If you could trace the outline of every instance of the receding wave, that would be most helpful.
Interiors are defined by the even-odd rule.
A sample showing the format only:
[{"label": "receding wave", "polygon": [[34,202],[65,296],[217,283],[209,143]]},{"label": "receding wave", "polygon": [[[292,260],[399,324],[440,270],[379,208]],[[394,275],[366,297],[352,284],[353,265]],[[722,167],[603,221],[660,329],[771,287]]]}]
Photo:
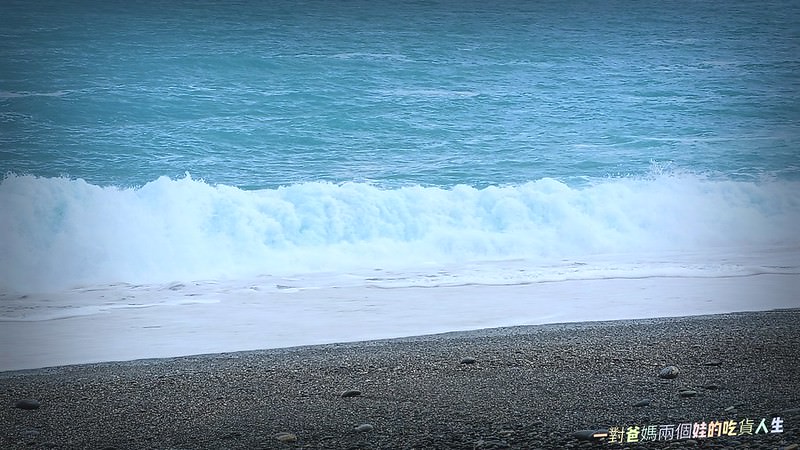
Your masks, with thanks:
[{"label": "receding wave", "polygon": [[0,183],[0,287],[23,291],[117,282],[143,283],[354,270],[516,259],[548,261],[603,254],[649,254],[661,252],[694,252],[731,247],[798,246],[800,239],[796,226],[800,221],[800,182],[780,180],[757,182],[714,180],[692,174],[660,174],[647,179],[621,178],[601,180],[576,188],[553,179],[541,179],[514,186],[477,188],[462,185],[449,188],[413,186],[389,189],[362,183],[302,183],[274,189],[245,190],[223,185],[211,185],[188,176],[180,179],[160,178],[137,188],[100,187],[78,179],[8,175]]}]

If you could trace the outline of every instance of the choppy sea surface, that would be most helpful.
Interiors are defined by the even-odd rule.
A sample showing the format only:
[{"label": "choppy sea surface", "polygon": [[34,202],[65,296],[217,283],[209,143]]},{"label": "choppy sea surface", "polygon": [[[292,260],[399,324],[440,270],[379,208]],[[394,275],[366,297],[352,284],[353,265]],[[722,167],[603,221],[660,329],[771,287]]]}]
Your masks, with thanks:
[{"label": "choppy sea surface", "polygon": [[533,284],[547,281],[663,277],[726,277],[800,273],[800,3],[792,1],[505,1],[315,1],[35,2],[3,0],[0,4],[0,295],[6,320],[55,318],[46,294],[111,289],[118,298],[134,298],[137,288],[170,293],[170,287],[192,285],[211,294],[219,282],[258,287],[267,292],[358,286],[392,288]]}]

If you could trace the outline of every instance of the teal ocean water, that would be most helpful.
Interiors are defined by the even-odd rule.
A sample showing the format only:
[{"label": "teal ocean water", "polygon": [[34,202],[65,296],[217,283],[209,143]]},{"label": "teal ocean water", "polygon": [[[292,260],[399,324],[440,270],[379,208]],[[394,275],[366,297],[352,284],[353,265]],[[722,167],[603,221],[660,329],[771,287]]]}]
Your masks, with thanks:
[{"label": "teal ocean water", "polygon": [[751,273],[800,270],[792,263],[743,264],[742,255],[800,248],[800,5],[793,1],[507,1],[316,1],[34,2],[0,1],[0,277],[2,290],[31,291],[110,283],[148,283],[311,273],[349,274],[391,269],[398,273],[461,273],[461,282],[531,282],[565,276]]}]

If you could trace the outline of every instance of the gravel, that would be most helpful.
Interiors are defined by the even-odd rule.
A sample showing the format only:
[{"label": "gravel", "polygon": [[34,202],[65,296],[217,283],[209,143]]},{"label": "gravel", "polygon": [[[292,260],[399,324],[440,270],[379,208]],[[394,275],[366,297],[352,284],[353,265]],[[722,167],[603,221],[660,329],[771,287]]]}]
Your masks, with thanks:
[{"label": "gravel", "polygon": [[[474,449],[479,448],[566,449],[596,446],[586,432],[624,427],[731,419],[735,420],[784,418],[782,433],[604,445],[611,448],[782,448],[800,443],[800,309],[774,311],[674,318],[504,328],[399,339],[151,360],[94,364],[0,373],[0,443],[0,448],[231,449],[313,448],[336,449]],[[658,376],[666,366],[678,367],[681,375],[671,380]],[[14,407],[34,398],[38,409]]]}]

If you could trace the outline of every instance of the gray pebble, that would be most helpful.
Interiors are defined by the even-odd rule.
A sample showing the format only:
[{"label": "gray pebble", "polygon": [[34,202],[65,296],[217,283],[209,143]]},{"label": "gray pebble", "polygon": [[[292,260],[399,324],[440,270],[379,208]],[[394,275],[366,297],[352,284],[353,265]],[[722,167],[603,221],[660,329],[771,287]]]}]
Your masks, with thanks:
[{"label": "gray pebble", "polygon": [[679,392],[679,395],[682,397],[693,397],[697,395],[697,392],[693,390],[683,390]]},{"label": "gray pebble", "polygon": [[280,432],[275,435],[275,438],[280,441],[286,443],[293,443],[297,441],[297,437],[295,434],[287,432]]},{"label": "gray pebble", "polygon": [[23,399],[15,402],[14,407],[19,409],[30,410],[34,410],[40,408],[40,402],[34,399]]},{"label": "gray pebble", "polygon": [[643,399],[641,400],[633,405],[633,406],[638,407],[649,406],[651,402],[651,400],[649,399]]},{"label": "gray pebble", "polygon": [[669,379],[673,379],[677,377],[679,372],[679,369],[675,366],[666,366],[659,372],[658,376],[661,378]]},{"label": "gray pebble", "polygon": [[374,426],[370,424],[366,423],[355,427],[355,431],[360,432],[369,432],[373,430],[374,430]]}]

